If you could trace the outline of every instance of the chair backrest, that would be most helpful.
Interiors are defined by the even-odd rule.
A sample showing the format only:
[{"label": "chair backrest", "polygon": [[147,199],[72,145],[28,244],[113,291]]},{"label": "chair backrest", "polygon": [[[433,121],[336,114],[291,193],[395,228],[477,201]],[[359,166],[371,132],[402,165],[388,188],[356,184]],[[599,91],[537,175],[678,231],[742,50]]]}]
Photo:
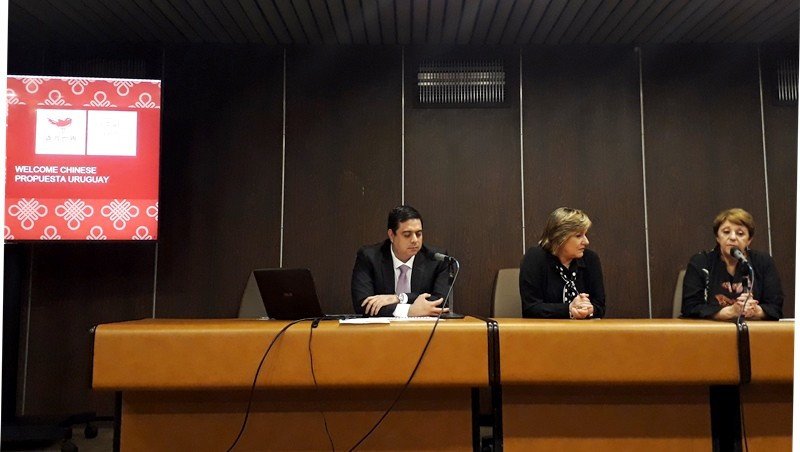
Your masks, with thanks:
[{"label": "chair backrest", "polygon": [[519,289],[519,280],[520,268],[506,268],[499,270],[495,281],[493,301],[492,302],[492,313],[491,317],[500,318],[522,318],[521,299]]},{"label": "chair backrest", "polygon": [[686,269],[681,269],[678,274],[674,292],[672,318],[679,318],[681,314],[682,302],[682,294],[683,290],[682,286],[686,271]]},{"label": "chair backrest", "polygon": [[245,287],[242,297],[238,314],[238,318],[259,318],[267,315],[253,272],[251,272]]}]

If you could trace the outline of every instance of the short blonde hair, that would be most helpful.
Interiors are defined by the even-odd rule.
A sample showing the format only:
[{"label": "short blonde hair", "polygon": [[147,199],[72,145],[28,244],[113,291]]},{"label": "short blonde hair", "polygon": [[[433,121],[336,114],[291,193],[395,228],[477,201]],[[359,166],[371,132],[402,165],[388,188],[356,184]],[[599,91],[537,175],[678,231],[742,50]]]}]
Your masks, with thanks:
[{"label": "short blonde hair", "polygon": [[748,212],[740,208],[731,208],[721,212],[714,218],[713,229],[714,235],[716,236],[720,227],[725,221],[729,221],[734,224],[746,227],[748,230],[750,237],[753,237],[755,232],[755,224],[753,216]]},{"label": "short blonde hair", "polygon": [[592,223],[588,216],[581,210],[565,207],[560,207],[552,212],[549,216],[539,242],[539,245],[547,251],[554,254],[558,249],[567,239],[572,234],[588,230]]}]

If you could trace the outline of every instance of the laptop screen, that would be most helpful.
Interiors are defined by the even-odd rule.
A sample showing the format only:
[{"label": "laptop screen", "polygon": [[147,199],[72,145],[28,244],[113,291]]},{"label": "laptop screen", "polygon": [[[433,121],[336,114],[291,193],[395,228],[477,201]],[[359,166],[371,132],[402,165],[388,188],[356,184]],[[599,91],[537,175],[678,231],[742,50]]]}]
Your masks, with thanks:
[{"label": "laptop screen", "polygon": [[270,319],[285,320],[294,320],[313,317],[322,317],[323,313],[317,296],[311,272],[307,269],[259,269],[253,270],[253,275],[257,284],[267,315]]}]

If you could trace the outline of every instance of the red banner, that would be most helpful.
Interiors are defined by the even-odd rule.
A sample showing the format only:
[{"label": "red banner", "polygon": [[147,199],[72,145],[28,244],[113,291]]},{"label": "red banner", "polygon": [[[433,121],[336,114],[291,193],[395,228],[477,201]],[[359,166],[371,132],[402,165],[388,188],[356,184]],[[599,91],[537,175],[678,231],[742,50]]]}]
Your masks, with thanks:
[{"label": "red banner", "polygon": [[152,80],[101,79],[8,76],[8,99],[5,240],[155,240],[157,236],[161,82]]}]

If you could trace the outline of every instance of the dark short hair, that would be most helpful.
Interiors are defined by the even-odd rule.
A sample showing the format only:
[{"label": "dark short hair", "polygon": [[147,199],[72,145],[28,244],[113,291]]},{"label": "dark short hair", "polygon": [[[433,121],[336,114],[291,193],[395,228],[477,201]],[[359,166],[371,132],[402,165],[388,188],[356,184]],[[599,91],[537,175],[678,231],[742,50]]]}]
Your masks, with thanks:
[{"label": "dark short hair", "polygon": [[718,214],[714,220],[713,227],[714,236],[716,236],[720,227],[725,221],[729,221],[734,224],[747,228],[750,237],[753,237],[755,233],[755,222],[753,216],[748,212],[740,208],[732,208],[723,211]]},{"label": "dark short hair", "polygon": [[407,205],[400,205],[391,210],[388,216],[387,225],[387,229],[391,229],[395,234],[400,223],[413,219],[419,219],[422,223],[422,215],[414,208]]}]

